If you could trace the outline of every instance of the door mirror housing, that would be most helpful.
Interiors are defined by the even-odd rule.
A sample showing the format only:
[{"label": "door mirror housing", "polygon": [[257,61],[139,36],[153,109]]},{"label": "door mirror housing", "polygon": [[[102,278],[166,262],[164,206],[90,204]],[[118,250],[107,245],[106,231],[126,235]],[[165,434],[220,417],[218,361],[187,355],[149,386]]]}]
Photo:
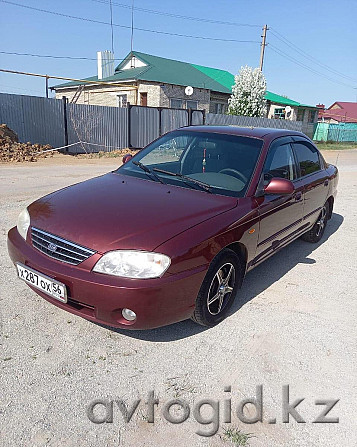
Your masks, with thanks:
[{"label": "door mirror housing", "polygon": [[293,184],[290,180],[282,178],[272,178],[270,182],[264,188],[264,193],[267,194],[285,195],[291,194],[293,193],[295,189]]},{"label": "door mirror housing", "polygon": [[122,159],[122,163],[124,164],[128,162],[133,156],[130,154],[128,153],[124,155]]}]

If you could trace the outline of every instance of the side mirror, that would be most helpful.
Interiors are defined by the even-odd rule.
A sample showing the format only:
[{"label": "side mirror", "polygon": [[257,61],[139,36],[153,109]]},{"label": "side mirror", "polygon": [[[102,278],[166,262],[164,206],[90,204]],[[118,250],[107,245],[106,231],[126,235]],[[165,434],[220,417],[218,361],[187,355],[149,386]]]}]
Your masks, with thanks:
[{"label": "side mirror", "polygon": [[128,162],[133,156],[130,154],[128,153],[124,155],[122,159],[122,163],[124,164]]},{"label": "side mirror", "polygon": [[272,178],[268,185],[264,187],[264,192],[267,194],[277,194],[275,195],[291,194],[293,193],[295,189],[293,183],[289,180],[281,178]]}]

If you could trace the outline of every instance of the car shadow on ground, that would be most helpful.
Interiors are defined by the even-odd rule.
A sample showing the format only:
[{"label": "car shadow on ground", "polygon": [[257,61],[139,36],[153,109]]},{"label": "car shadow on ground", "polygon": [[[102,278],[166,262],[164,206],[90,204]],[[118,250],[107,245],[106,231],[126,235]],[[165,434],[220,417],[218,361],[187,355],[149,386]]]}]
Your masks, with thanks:
[{"label": "car shadow on ground", "polygon": [[[323,237],[320,242],[316,244],[312,244],[299,239],[282,249],[273,256],[248,273],[240,290],[231,310],[230,315],[234,314],[243,306],[284,276],[284,275],[299,263],[310,264],[317,262],[309,256],[322,244],[326,243],[330,236],[336,232],[343,222],[343,218],[340,214],[333,213],[332,217],[327,226]],[[136,331],[117,329],[99,325],[108,330],[113,331],[126,336],[147,341],[158,342],[168,342],[189,337],[209,329],[199,325],[190,320],[186,320],[181,322],[151,330]]]}]

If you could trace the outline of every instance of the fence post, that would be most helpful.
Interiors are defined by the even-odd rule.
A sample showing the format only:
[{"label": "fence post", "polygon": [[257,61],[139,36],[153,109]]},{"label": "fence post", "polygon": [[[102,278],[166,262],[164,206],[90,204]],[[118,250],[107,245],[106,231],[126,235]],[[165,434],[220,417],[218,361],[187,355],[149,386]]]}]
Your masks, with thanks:
[{"label": "fence post", "polygon": [[202,124],[205,125],[206,119],[206,109],[203,109],[202,112],[202,116],[203,114],[202,119]]},{"label": "fence post", "polygon": [[191,109],[187,109],[188,113],[188,126],[191,126],[192,124],[192,114],[193,110]]},{"label": "fence post", "polygon": [[128,148],[129,148],[133,147],[131,145],[131,112],[132,104],[131,106],[130,102],[127,102],[128,118]]},{"label": "fence post", "polygon": [[[68,130],[67,111],[67,99],[64,95],[62,98],[63,104],[63,113],[64,131],[64,142],[65,146],[68,146]],[[66,147],[65,150],[67,152],[69,151],[68,147]]]},{"label": "fence post", "polygon": [[159,136],[163,135],[162,134],[162,107],[158,107],[159,117]]}]

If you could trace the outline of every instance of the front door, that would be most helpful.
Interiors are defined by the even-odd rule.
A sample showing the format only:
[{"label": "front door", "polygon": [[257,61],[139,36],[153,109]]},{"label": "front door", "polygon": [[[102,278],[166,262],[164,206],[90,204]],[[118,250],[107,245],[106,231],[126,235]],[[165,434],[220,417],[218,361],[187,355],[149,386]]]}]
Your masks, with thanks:
[{"label": "front door", "polygon": [[147,92],[144,92],[140,93],[140,105],[143,106],[147,106]]},{"label": "front door", "polygon": [[286,195],[280,195],[266,194],[262,197],[258,198],[260,217],[260,225],[258,243],[255,262],[259,262],[271,254],[275,249],[279,248],[295,235],[299,230],[302,224],[303,210],[303,184],[298,178],[297,169],[290,137],[284,137],[273,141],[269,149],[263,170],[264,185],[267,185],[272,178],[286,178],[294,183],[295,190],[292,194]]}]

